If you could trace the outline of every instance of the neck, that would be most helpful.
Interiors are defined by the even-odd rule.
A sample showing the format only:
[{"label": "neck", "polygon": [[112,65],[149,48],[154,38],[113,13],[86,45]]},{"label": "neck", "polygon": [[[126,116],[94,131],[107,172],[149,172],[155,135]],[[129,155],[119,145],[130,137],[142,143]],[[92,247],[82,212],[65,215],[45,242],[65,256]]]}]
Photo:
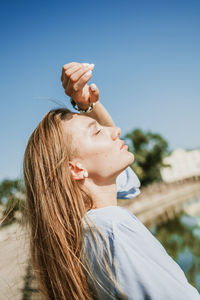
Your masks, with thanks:
[{"label": "neck", "polygon": [[117,206],[117,191],[116,178],[109,181],[111,182],[107,183],[109,182],[98,182],[98,184],[93,180],[89,178],[87,178],[84,184],[84,185],[89,192],[90,196],[91,195],[94,205],[93,205],[92,209],[103,208],[101,207],[112,206]]}]

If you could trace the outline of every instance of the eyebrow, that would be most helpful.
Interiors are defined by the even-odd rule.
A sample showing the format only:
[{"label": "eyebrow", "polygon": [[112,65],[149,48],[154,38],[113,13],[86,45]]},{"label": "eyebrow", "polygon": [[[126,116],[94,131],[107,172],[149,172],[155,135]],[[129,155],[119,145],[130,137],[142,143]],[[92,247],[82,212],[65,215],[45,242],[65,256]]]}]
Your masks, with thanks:
[{"label": "eyebrow", "polygon": [[89,128],[94,125],[97,125],[95,124],[97,123],[95,119],[94,121],[90,122],[87,127],[88,128]]}]

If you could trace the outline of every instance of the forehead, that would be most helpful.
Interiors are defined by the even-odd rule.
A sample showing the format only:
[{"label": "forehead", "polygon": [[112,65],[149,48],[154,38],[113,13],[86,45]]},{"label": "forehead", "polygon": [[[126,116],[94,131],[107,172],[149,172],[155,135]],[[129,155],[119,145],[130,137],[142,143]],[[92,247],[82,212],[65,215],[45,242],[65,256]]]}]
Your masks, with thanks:
[{"label": "forehead", "polygon": [[81,123],[84,124],[84,123],[87,124],[92,118],[89,117],[81,114],[75,113],[71,113],[67,115],[69,116],[68,117],[67,120],[71,122],[70,123],[74,125],[77,124]]},{"label": "forehead", "polygon": [[77,131],[77,130],[81,131],[84,130],[88,130],[90,126],[88,125],[93,125],[98,122],[92,118],[81,114],[73,113],[69,113],[71,114],[68,114],[66,123],[65,125],[73,131]]}]

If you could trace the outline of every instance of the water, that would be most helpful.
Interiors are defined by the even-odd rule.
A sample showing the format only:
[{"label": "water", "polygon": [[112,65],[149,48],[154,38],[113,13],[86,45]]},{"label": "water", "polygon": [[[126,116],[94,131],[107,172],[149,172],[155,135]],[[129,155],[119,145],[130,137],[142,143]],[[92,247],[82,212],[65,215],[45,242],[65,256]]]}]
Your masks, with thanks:
[{"label": "water", "polygon": [[[166,223],[161,225],[155,226],[150,227],[149,229],[152,233],[162,244],[168,253],[178,264],[184,272],[187,278],[188,282],[194,286],[200,294],[200,215],[192,216],[186,214],[182,212],[180,215],[173,220],[170,220]],[[190,201],[196,202],[196,198]]]}]

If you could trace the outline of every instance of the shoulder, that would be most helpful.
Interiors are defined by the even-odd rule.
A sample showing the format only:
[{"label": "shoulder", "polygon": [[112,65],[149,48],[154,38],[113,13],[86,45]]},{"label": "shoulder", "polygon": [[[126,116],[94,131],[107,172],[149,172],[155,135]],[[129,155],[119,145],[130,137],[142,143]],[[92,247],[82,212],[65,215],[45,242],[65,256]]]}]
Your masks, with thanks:
[{"label": "shoulder", "polygon": [[101,229],[103,229],[109,231],[113,231],[113,227],[117,225],[123,224],[129,222],[139,222],[139,221],[135,215],[129,210],[123,207],[119,206],[108,206],[103,208],[93,209],[91,210],[86,213],[87,217],[93,222]]},{"label": "shoulder", "polygon": [[100,208],[96,209],[93,209],[87,212],[87,216],[88,215],[92,218],[97,220],[98,219],[106,222],[107,221],[112,221],[116,222],[125,218],[128,216],[134,216],[132,212],[129,210],[121,206],[108,206]]},{"label": "shoulder", "polygon": [[137,251],[144,251],[144,253],[148,252],[154,252],[159,249],[166,254],[165,250],[161,243],[156,239],[150,231],[130,210],[120,206],[108,206],[106,207],[97,209],[93,209],[87,212],[87,215],[92,222],[91,224],[94,230],[93,223],[94,223],[107,239],[112,239],[116,246],[122,247],[120,248],[126,247],[134,249],[137,249]]}]

